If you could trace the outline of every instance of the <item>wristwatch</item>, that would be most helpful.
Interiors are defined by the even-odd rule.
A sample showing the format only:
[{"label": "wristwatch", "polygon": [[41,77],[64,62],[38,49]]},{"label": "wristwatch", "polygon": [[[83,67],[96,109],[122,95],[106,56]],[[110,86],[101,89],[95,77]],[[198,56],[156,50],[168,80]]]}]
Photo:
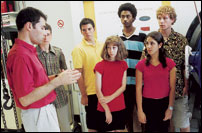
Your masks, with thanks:
[{"label": "wristwatch", "polygon": [[172,111],[173,110],[173,106],[169,106],[168,109]]}]

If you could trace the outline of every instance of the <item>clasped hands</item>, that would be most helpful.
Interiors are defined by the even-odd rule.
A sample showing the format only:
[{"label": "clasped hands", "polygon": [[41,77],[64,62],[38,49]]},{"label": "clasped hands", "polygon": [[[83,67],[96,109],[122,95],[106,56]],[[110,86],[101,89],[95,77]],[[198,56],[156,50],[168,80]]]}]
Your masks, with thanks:
[{"label": "clasped hands", "polygon": [[100,98],[98,98],[98,99],[101,104],[106,104],[112,101],[112,96],[104,96]]}]

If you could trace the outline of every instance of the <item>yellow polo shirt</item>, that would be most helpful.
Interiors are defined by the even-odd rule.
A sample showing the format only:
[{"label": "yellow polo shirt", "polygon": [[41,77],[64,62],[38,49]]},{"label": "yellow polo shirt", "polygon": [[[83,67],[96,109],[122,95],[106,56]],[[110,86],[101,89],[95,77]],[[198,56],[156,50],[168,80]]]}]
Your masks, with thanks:
[{"label": "yellow polo shirt", "polygon": [[87,95],[91,95],[96,94],[95,83],[95,77],[94,68],[96,64],[102,60],[101,55],[102,50],[104,45],[103,44],[103,43],[98,42],[95,38],[95,45],[92,45],[90,44],[83,38],[81,43],[74,48],[72,52],[72,54],[73,64],[75,69],[82,68],[83,70],[83,76],[86,89]]}]

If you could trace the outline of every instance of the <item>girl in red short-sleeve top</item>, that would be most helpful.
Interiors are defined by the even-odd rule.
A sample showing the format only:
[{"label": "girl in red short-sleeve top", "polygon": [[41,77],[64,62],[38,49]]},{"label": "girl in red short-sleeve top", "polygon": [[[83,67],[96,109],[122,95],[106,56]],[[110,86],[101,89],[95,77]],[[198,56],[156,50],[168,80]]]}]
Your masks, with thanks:
[{"label": "girl in red short-sleeve top", "polygon": [[[145,53],[147,53],[147,58],[140,61],[138,63],[136,66],[136,98],[138,110],[138,118],[141,123],[146,124],[145,127],[146,132],[168,132],[169,120],[172,116],[173,105],[175,96],[175,91],[176,73],[175,62],[169,58],[165,56],[163,47],[164,41],[162,34],[155,31],[148,34],[145,41]],[[144,83],[144,87],[142,88],[143,83]]]},{"label": "girl in red short-sleeve top", "polygon": [[126,87],[126,75],[128,66],[126,62],[124,60],[127,56],[127,51],[122,40],[117,36],[109,36],[105,42],[105,43],[101,56],[103,59],[102,61],[96,64],[94,71],[95,71],[96,79],[96,92],[98,99],[98,104],[97,111],[98,109],[99,127],[99,131],[116,131],[125,129],[125,119],[124,121],[125,115],[125,104],[124,97],[123,93]]}]

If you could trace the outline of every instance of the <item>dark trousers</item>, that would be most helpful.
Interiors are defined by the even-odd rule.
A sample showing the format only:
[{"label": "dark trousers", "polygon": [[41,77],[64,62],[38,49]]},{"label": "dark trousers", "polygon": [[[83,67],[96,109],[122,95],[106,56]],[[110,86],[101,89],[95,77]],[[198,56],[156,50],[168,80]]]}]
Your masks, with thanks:
[{"label": "dark trousers", "polygon": [[169,120],[165,121],[163,121],[163,120],[165,116],[165,111],[167,110],[169,102],[169,97],[166,97],[161,99],[157,99],[145,98],[143,96],[143,103],[142,101],[143,110],[146,116],[147,122],[145,125],[145,132],[168,132],[168,129],[170,121]]},{"label": "dark trousers", "polygon": [[92,95],[88,95],[88,106],[85,106],[86,116],[86,120],[87,128],[90,129],[98,130],[98,125],[97,121],[98,123],[97,112],[98,112],[97,109],[98,99],[96,95],[96,94]]},{"label": "dark trousers", "polygon": [[134,85],[128,85],[127,84],[126,89],[124,92],[124,96],[126,108],[126,127],[129,132],[133,132],[133,117],[134,105],[136,105],[136,86]]}]

